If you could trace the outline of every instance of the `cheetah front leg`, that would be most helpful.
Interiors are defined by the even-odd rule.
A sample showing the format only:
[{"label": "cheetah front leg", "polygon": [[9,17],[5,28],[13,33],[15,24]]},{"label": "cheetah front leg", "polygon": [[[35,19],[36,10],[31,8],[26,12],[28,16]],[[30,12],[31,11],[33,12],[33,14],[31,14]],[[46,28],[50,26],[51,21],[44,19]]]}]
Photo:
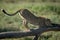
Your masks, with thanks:
[{"label": "cheetah front leg", "polygon": [[23,26],[27,29],[24,31],[30,31],[30,29],[29,29],[27,20],[24,19],[23,22]]}]

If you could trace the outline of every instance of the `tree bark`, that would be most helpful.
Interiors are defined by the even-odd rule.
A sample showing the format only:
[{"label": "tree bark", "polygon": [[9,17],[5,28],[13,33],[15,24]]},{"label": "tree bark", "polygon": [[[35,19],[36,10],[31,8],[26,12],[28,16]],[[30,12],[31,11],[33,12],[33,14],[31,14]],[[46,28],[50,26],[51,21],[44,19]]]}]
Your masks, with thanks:
[{"label": "tree bark", "polygon": [[27,32],[14,31],[12,32],[1,32],[0,35],[0,39],[9,38],[19,38],[29,36],[34,36],[40,34],[40,36],[43,32],[50,31],[60,31],[60,27],[42,27],[38,29],[33,29],[35,30],[31,29],[31,31]]}]

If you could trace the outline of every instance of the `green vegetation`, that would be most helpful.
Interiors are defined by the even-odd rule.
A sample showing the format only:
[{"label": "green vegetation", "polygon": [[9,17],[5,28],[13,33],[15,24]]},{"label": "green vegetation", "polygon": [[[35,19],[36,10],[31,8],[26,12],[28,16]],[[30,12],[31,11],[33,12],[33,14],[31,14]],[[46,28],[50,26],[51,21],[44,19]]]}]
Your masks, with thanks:
[{"label": "green vegetation", "polygon": [[4,2],[8,2],[6,3],[10,2],[12,3],[19,2],[60,2],[60,0],[0,0],[1,3],[1,1]]},{"label": "green vegetation", "polygon": [[[1,2],[0,5],[0,10],[2,8],[6,10],[7,12],[12,14],[13,13],[22,8],[26,8],[30,10],[34,15],[39,16],[43,16],[43,17],[51,19],[51,20],[53,23],[57,23],[60,24],[60,3],[49,3],[51,2],[47,3],[27,3],[29,2],[25,3],[26,2],[22,3],[7,3],[3,2],[5,3]],[[22,25],[22,20],[18,14],[14,16],[8,16],[4,14],[0,11],[0,32],[9,31],[19,31],[24,29],[24,27]],[[52,31],[53,32],[47,32],[46,34],[46,32],[42,35],[44,35],[46,36],[40,39],[43,40],[60,40],[60,32],[56,32]],[[9,40],[28,40],[32,40],[32,37],[25,37],[23,38],[19,38],[15,39],[17,38],[10,39]],[[30,25],[30,24],[28,25],[33,27],[29,27],[31,28],[34,28],[34,26]],[[6,39],[5,40],[8,40],[9,39]],[[50,37],[50,35],[51,35],[51,36]],[[48,36],[49,36],[49,37],[48,38]],[[2,40],[4,39],[1,39]]]}]

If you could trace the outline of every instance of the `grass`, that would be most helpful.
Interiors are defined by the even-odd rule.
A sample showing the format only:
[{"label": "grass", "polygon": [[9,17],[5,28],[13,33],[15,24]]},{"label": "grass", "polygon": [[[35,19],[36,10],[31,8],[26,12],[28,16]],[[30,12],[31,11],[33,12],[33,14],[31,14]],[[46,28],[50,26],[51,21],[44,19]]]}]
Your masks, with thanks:
[{"label": "grass", "polygon": [[[27,8],[28,9],[33,13],[35,14],[33,15],[39,16],[43,16],[43,17],[51,19],[51,20],[53,23],[57,23],[60,24],[60,3],[0,3],[0,8],[2,8],[6,10],[7,12],[12,14],[13,13],[22,8]],[[25,29],[22,24],[22,20],[18,14],[14,16],[8,16],[4,14],[0,11],[0,32],[9,31],[17,31],[24,30]],[[46,31],[44,35],[47,37],[40,38],[43,40],[59,40],[60,38],[59,39],[60,35],[60,32],[56,32],[52,31],[54,32],[47,32],[46,34]],[[29,38],[31,37],[27,37],[25,38],[19,38],[15,39],[17,38],[9,39],[10,40],[33,40],[31,38],[33,37]],[[31,28],[36,28],[34,26],[29,24],[30,29]],[[47,34],[51,35],[49,34],[53,35],[48,38],[46,35]],[[7,39],[0,39],[3,40],[9,40]]]}]

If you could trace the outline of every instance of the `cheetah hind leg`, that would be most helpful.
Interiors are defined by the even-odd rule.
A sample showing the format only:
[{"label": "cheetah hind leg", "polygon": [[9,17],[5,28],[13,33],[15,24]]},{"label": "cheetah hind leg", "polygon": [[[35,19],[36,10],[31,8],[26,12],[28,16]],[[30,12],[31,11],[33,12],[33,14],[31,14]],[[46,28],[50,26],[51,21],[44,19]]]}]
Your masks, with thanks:
[{"label": "cheetah hind leg", "polygon": [[25,31],[30,31],[29,27],[28,26],[28,22],[25,20],[23,20],[23,25],[25,28],[24,32]]}]

